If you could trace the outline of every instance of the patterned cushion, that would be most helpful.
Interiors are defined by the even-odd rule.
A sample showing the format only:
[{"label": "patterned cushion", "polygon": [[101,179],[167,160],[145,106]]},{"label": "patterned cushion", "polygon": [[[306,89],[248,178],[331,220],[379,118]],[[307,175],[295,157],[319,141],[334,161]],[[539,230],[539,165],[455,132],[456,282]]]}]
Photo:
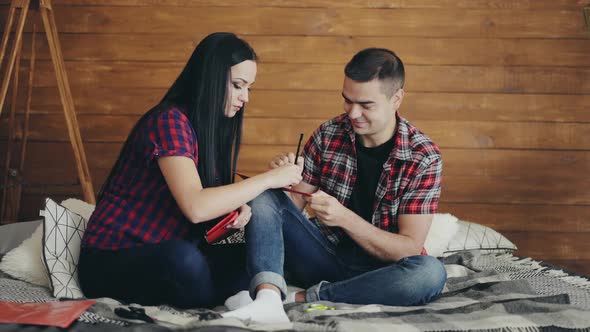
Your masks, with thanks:
[{"label": "patterned cushion", "polygon": [[80,298],[84,297],[79,286],[77,272],[77,266],[79,257],[81,241],[87,222],[83,217],[69,210],[46,197],[46,202],[44,214],[44,224],[43,251],[45,264],[50,276],[51,287],[53,291],[53,296],[57,298]]},{"label": "patterned cushion", "polygon": [[491,228],[484,225],[461,220],[457,221],[459,228],[457,233],[453,236],[444,252],[445,255],[449,255],[456,252],[467,250],[480,250],[483,252],[495,253],[504,252],[508,253],[517,249],[517,247],[509,240],[501,234]]},{"label": "patterned cushion", "polygon": [[236,244],[245,243],[245,233],[244,229],[239,230],[233,234],[223,239],[216,242],[212,243],[212,245],[225,245]]}]

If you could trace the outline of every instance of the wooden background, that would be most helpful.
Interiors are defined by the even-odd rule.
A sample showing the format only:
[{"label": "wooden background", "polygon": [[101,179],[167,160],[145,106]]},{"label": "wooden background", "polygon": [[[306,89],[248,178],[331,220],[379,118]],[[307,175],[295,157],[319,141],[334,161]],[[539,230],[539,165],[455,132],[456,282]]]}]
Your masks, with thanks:
[{"label": "wooden background", "polygon": [[[238,169],[253,173],[263,170],[268,160],[277,152],[294,150],[300,131],[308,136],[317,125],[341,112],[341,89],[344,65],[357,50],[372,46],[392,48],[405,61],[407,70],[406,98],[400,112],[442,147],[444,162],[444,183],[441,211],[495,228],[519,246],[518,255],[542,259],[590,276],[590,51],[590,36],[582,10],[590,0],[317,0],[198,0],[53,0],[58,29],[95,189],[99,189],[134,121],[160,99],[180,71],[195,45],[207,34],[214,31],[233,31],[248,40],[260,55],[259,73],[246,114],[244,144]],[[81,195],[46,43],[39,37],[33,95],[30,140],[26,156],[25,181],[19,220],[35,219],[46,195],[58,200]],[[0,157],[4,166],[7,136],[7,115],[9,109],[6,105],[0,120]],[[26,80],[31,37],[29,21],[24,41],[21,82]],[[0,0],[0,25],[5,25],[9,1]],[[17,121],[23,122],[24,96],[19,96]]]}]

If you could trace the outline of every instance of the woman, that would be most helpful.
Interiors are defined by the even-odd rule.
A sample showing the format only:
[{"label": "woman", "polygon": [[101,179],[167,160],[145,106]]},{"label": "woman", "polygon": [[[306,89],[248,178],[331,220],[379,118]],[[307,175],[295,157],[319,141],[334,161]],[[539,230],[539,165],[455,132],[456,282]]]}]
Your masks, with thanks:
[{"label": "woman", "polygon": [[[242,228],[248,223],[251,213],[247,203],[265,190],[293,185],[301,180],[301,166],[289,165],[271,170],[238,183],[233,182],[240,144],[244,107],[249,99],[249,90],[256,77],[256,56],[249,44],[230,33],[213,33],[205,38],[196,48],[182,72],[160,103],[141,117],[129,135],[115,164],[100,192],[96,209],[90,219],[83,239],[79,267],[79,277],[83,292],[89,297],[111,297],[127,302],[151,305],[164,303],[181,307],[211,306],[238,290],[247,288],[243,281],[248,278],[244,269],[236,272],[235,266],[242,266],[243,255],[220,254],[205,243],[202,234],[220,218],[237,209],[240,213],[232,228]],[[281,320],[286,319],[281,303],[281,296],[271,282],[267,283],[263,281],[257,288],[261,298],[272,297],[272,307],[280,306],[278,314]]]}]

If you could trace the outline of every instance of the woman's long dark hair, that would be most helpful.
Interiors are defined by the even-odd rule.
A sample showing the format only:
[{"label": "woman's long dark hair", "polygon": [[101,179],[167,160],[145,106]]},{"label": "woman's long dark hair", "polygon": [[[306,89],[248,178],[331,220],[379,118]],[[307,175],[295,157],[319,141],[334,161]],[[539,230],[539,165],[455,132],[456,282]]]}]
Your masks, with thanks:
[{"label": "woman's long dark hair", "polygon": [[225,116],[225,110],[231,67],[244,61],[251,60],[256,61],[257,57],[250,45],[232,33],[218,32],[209,35],[199,43],[179,76],[165,95],[159,104],[144,114],[138,121],[128,137],[115,164],[100,191],[98,197],[99,201],[105,189],[109,188],[111,181],[121,166],[121,159],[130,152],[131,142],[143,120],[154,112],[165,110],[167,106],[173,105],[184,108],[191,123],[196,132],[198,148],[198,171],[204,188],[232,183],[234,179],[234,173],[237,162],[242,135],[243,107],[232,119]]}]

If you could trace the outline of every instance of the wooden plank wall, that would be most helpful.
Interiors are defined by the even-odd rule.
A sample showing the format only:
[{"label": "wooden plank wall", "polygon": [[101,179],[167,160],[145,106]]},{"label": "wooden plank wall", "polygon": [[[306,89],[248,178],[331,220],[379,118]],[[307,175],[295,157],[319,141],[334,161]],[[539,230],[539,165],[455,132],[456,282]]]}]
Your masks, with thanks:
[{"label": "wooden plank wall", "polygon": [[[517,254],[547,261],[590,275],[590,105],[590,36],[581,10],[590,0],[349,0],[239,0],[54,0],[56,19],[95,188],[99,189],[135,119],[163,96],[199,40],[212,31],[234,31],[252,44],[262,59],[246,116],[244,144],[239,170],[252,173],[264,170],[267,160],[278,152],[294,149],[300,131],[310,134],[321,122],[340,113],[343,66],[356,51],[372,45],[394,49],[407,64],[407,96],[400,112],[433,138],[442,148],[445,165],[441,211],[493,227],[520,246]],[[37,70],[34,82],[30,142],[26,159],[25,186],[19,220],[36,218],[44,195],[58,199],[81,195],[75,172],[46,43],[39,38]],[[5,158],[8,107],[0,120],[0,154]],[[31,24],[27,24],[21,81],[25,81],[31,37]],[[0,23],[4,27],[9,1],[1,0]],[[21,95],[18,105],[20,123],[25,100]]]}]

